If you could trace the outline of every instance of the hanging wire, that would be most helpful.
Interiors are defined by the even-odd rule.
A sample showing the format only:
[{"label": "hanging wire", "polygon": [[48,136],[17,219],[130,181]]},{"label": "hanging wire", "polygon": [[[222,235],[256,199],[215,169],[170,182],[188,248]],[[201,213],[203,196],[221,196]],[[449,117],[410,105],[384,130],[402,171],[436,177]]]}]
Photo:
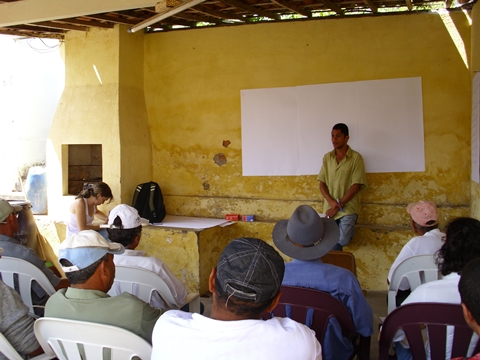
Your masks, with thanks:
[{"label": "hanging wire", "polygon": [[[56,51],[62,44],[63,43],[59,41],[58,40],[56,44],[52,46],[47,44],[42,38],[28,38],[27,41],[28,46],[33,50],[39,53],[48,53]],[[33,41],[35,41],[36,40],[40,40],[46,48],[41,48],[33,46]]]}]

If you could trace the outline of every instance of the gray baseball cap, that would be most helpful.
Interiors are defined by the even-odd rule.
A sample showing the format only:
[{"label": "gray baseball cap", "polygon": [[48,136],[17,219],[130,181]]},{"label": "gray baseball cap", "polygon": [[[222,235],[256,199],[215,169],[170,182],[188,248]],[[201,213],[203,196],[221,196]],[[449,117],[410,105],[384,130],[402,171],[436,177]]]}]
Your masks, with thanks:
[{"label": "gray baseball cap", "polygon": [[284,260],[274,248],[262,240],[254,238],[236,238],[227,245],[220,256],[217,267],[216,277],[222,288],[226,293],[242,300],[250,300],[257,303],[266,301],[272,299],[278,292],[282,283],[285,269]]}]

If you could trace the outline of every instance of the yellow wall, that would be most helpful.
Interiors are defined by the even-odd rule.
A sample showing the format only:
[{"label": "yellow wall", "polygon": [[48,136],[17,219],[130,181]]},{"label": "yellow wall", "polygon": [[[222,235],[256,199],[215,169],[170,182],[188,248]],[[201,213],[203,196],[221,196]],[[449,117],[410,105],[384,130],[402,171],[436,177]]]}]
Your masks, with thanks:
[{"label": "yellow wall", "polygon": [[[224,218],[226,213],[255,214],[258,222],[233,226],[228,232],[231,236],[255,236],[271,243],[271,231],[276,221],[290,216],[296,206],[306,202],[321,211],[323,202],[315,176],[277,177],[242,177],[240,91],[246,89],[407,77],[422,77],[426,172],[367,174],[370,188],[363,193],[363,208],[352,245],[346,248],[357,256],[358,276],[364,289],[385,289],[388,269],[403,245],[412,236],[405,208],[407,203],[424,198],[435,201],[440,208],[442,227],[450,218],[470,214],[470,196],[478,203],[480,190],[473,186],[471,195],[470,162],[471,73],[461,57],[462,52],[471,55],[471,30],[466,14],[456,11],[449,20],[458,36],[453,37],[437,14],[396,15],[380,17],[249,25],[154,34],[127,34],[125,26],[109,30],[92,30],[86,34],[68,33],[66,41],[67,78],[65,90],[52,126],[51,149],[46,153],[49,170],[49,194],[61,198],[62,185],[58,173],[62,171],[61,143],[102,143],[104,151],[104,180],[112,186],[117,202],[130,203],[134,185],[152,179],[162,186],[168,214]],[[154,238],[143,242],[149,254],[163,257],[162,249]],[[212,159],[222,152],[228,162],[220,167]],[[99,83],[93,71],[92,64],[97,66],[103,82]],[[227,147],[222,146],[224,139],[232,143]]]},{"label": "yellow wall", "polygon": [[69,205],[74,197],[65,195],[68,170],[68,144],[102,144],[103,180],[110,185],[115,198],[115,202],[104,206],[104,212],[119,203],[131,203],[135,185],[141,182],[149,181],[151,177],[151,147],[150,136],[143,93],[143,34],[126,36],[126,28],[118,27],[111,30],[93,29],[86,33],[80,32],[68,32],[65,43],[66,71],[65,89],[60,100],[49,134],[47,149],[49,215],[64,219],[68,214]]},{"label": "yellow wall", "polygon": [[[434,201],[440,206],[441,226],[454,216],[468,215],[470,198],[470,72],[439,14],[419,14],[382,17],[250,25],[246,26],[145,35],[145,94],[153,147],[153,178],[161,184],[169,214],[222,217],[227,213],[254,214],[263,222],[261,233],[263,240],[270,240],[270,232],[276,220],[289,217],[299,203],[309,203],[321,212],[322,201],[315,176],[285,177],[242,177],[240,91],[246,89],[407,77],[422,77],[423,94],[426,172],[368,174],[369,188],[363,195],[363,210],[358,221],[357,234],[348,250],[356,253],[362,286],[371,289],[384,289],[386,276],[390,265],[404,244],[413,235],[408,226],[408,216],[405,211],[406,203],[424,198]],[[455,12],[450,22],[463,40],[460,49],[470,55],[470,27],[465,13]],[[227,165],[218,166],[212,158],[219,153],[226,154]],[[221,145],[224,139],[231,142],[227,149]]]},{"label": "yellow wall", "polygon": [[[472,51],[471,52],[471,69],[472,79],[475,74],[480,71],[480,5],[475,5],[472,11],[472,17],[471,44]],[[480,185],[472,181],[471,184],[471,203],[470,216],[475,218],[480,219]]]}]

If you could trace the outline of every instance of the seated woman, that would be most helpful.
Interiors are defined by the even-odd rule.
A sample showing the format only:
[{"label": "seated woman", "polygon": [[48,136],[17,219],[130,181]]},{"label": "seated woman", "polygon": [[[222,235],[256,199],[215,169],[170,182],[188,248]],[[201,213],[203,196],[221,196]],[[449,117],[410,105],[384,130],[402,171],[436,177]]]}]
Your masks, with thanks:
[{"label": "seated woman", "polygon": [[70,207],[70,215],[67,222],[67,238],[83,230],[94,230],[98,231],[107,239],[106,231],[103,228],[100,232],[100,226],[92,224],[95,217],[106,222],[108,219],[107,215],[97,209],[97,205],[102,205],[106,201],[110,202],[113,200],[113,196],[110,187],[104,182],[93,184],[85,184],[83,189]]}]

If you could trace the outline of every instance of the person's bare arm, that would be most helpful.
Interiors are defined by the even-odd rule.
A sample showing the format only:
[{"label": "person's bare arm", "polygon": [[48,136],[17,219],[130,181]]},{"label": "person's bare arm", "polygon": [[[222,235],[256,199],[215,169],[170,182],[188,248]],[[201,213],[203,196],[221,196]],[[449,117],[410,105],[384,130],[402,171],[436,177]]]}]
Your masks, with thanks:
[{"label": "person's bare arm", "polygon": [[349,202],[360,189],[361,185],[362,184],[354,184],[350,186],[350,187],[340,200],[339,198],[339,200],[342,206]]},{"label": "person's bare arm", "polygon": [[108,216],[106,215],[101,211],[97,209],[95,215],[95,217],[104,221],[108,221]]},{"label": "person's bare arm", "polygon": [[331,208],[326,211],[326,216],[331,218],[335,216],[336,214],[340,209],[339,205],[337,203],[330,195],[327,187],[325,183],[321,181],[320,180],[319,187],[321,192],[325,199],[329,204]]},{"label": "person's bare arm", "polygon": [[80,231],[85,230],[99,230],[100,228],[99,226],[91,225],[87,225],[86,222],[86,211],[87,211],[84,200],[82,199],[76,199],[72,206],[72,211],[76,216],[78,227]]}]

